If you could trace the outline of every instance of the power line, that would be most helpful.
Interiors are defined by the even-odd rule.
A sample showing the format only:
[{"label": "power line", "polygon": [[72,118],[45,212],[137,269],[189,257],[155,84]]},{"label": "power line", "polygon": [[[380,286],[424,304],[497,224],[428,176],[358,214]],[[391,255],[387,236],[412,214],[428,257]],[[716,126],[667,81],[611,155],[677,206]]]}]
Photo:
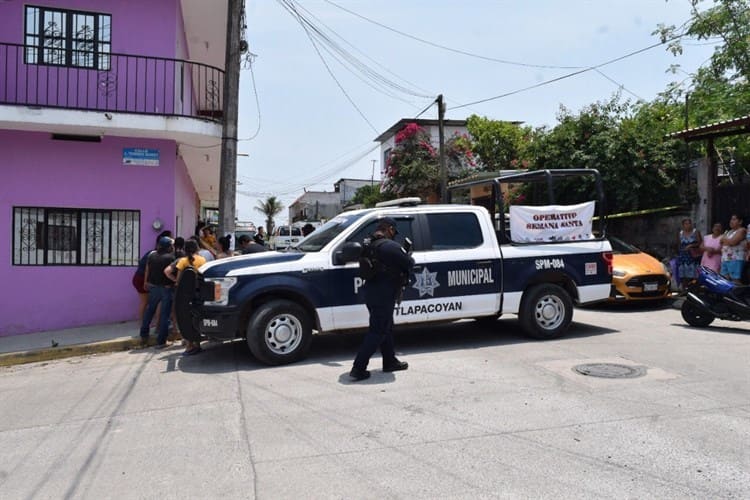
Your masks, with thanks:
[{"label": "power line", "polygon": [[410,39],[444,50],[483,60],[509,65],[523,67],[549,69],[580,69],[585,67],[579,66],[565,66],[545,65],[526,63],[502,59],[481,55],[458,49],[456,49],[423,39],[396,29],[366,17],[342,6],[330,0],[324,0],[329,4],[335,7],[359,18],[365,21]]},{"label": "power line", "polygon": [[594,69],[595,72],[612,83],[616,85],[621,89],[630,94],[641,101],[646,101],[644,99],[628,89],[622,84],[616,81],[608,76],[598,69]]},{"label": "power line", "polygon": [[[293,183],[279,185],[277,181],[267,180],[267,183],[275,184],[274,187],[275,193],[280,189],[284,189],[278,194],[289,194],[311,185],[317,184],[328,178],[335,176],[349,168],[376,149],[381,146],[378,144],[372,145],[371,140],[354,148],[334,159],[312,170],[318,172],[316,175]],[[358,153],[353,157],[346,158],[342,164],[341,160],[355,151],[359,150],[365,146],[369,146],[367,150]],[[326,166],[333,164],[333,166],[323,171],[319,171]],[[240,175],[240,177],[252,180],[252,178],[246,176]]]},{"label": "power line", "polygon": [[248,63],[251,77],[253,91],[255,99],[258,119],[258,123],[257,128],[254,134],[247,138],[239,139],[237,141],[251,141],[257,137],[261,129],[261,113],[256,83],[253,69],[254,57],[250,56]]},{"label": "power line", "polygon": [[372,130],[377,133],[377,130],[371,122],[367,118],[362,111],[348,94],[334,74],[325,59],[322,55],[315,41],[307,27],[293,6],[286,0],[278,0],[298,21],[303,28],[311,43],[315,51],[329,74],[346,98]]},{"label": "power line", "polygon": [[[436,93],[425,89],[424,89],[395,73],[388,68],[366,54],[349,42],[302,5],[297,2],[298,7],[306,12],[321,25],[347,45],[377,66],[398,79],[409,85],[414,89],[419,90],[423,94],[419,94],[412,91],[406,92],[417,97],[429,98]],[[331,40],[338,48],[339,46]]]},{"label": "power line", "polygon": [[430,103],[427,107],[426,107],[413,118],[416,119],[430,109],[437,101],[435,100],[431,102]]},{"label": "power line", "polygon": [[537,84],[519,89],[495,96],[452,107],[451,109],[458,109],[495,100],[517,94],[554,83],[566,79],[591,71],[595,71],[596,69],[619,61],[647,51],[660,46],[668,42],[682,37],[684,35],[679,35],[663,42],[659,42],[638,50],[629,53],[593,66],[588,67],[553,79],[544,81]]}]

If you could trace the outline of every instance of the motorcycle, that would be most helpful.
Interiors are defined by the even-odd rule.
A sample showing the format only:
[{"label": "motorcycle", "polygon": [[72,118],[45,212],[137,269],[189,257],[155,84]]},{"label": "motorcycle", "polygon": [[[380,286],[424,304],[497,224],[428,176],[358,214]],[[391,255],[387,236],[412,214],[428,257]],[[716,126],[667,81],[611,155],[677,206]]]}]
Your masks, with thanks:
[{"label": "motorcycle", "polygon": [[686,296],[681,308],[682,317],[690,326],[703,327],[708,326],[717,318],[734,321],[750,321],[750,286],[738,285],[705,266],[700,266],[696,278],[689,284]]}]

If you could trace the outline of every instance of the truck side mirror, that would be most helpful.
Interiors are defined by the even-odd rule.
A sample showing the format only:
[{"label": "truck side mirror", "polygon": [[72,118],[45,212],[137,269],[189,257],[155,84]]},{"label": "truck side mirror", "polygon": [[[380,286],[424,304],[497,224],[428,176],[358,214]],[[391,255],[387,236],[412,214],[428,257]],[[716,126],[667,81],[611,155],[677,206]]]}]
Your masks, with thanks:
[{"label": "truck side mirror", "polygon": [[337,259],[340,263],[344,264],[349,262],[353,262],[358,260],[362,253],[363,248],[361,244],[357,242],[347,242],[341,248],[340,252],[336,252],[339,258]]}]

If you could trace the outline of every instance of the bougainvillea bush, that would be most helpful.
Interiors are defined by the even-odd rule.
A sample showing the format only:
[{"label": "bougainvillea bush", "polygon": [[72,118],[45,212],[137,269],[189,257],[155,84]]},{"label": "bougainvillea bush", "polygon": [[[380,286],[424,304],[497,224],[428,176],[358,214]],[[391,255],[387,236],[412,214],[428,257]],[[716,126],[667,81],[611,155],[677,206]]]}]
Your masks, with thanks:
[{"label": "bougainvillea bush", "polygon": [[[440,191],[440,164],[438,150],[431,142],[429,133],[422,127],[415,123],[408,123],[395,135],[395,143],[386,162],[385,177],[383,184],[383,190],[386,194],[399,197],[417,196],[425,200],[438,200]],[[471,149],[471,141],[466,134],[456,134],[445,142],[446,171],[449,181],[469,175],[476,166]]]}]

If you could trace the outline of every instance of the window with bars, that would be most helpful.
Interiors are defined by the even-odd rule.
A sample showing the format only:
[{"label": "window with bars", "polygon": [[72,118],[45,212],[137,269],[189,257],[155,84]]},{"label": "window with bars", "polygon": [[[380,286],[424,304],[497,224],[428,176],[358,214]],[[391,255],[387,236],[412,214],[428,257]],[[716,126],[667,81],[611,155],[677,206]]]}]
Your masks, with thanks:
[{"label": "window with bars", "polygon": [[111,15],[35,6],[27,6],[25,12],[25,63],[30,64],[56,65],[103,70],[110,70],[111,39]]},{"label": "window with bars", "polygon": [[13,207],[13,265],[49,266],[53,265],[118,266],[133,266],[138,264],[139,256],[140,212],[131,210],[117,210]]}]

